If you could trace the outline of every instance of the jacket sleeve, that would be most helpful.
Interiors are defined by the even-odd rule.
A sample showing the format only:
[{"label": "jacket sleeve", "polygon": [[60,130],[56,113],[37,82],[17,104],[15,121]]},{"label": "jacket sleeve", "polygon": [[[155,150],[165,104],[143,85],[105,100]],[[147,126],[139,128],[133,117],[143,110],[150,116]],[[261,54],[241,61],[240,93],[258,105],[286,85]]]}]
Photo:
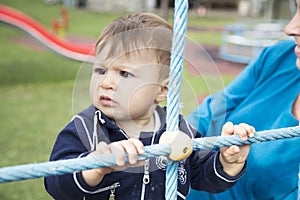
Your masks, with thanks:
[{"label": "jacket sleeve", "polygon": [[[201,190],[212,193],[218,193],[222,192],[231,187],[237,182],[244,173],[246,164],[242,170],[238,175],[234,176],[230,176],[225,173],[219,159],[220,150],[216,149],[203,149],[205,150],[194,151],[189,158],[190,164],[190,171],[191,187],[197,190]],[[201,134],[187,124],[186,124],[188,128],[191,132],[195,138],[200,138]],[[181,124],[181,129],[183,126]]]},{"label": "jacket sleeve", "polygon": [[219,160],[219,156],[220,152],[213,150],[201,150],[193,153],[191,157],[191,186],[193,189],[200,190],[212,193],[219,193],[224,191],[233,186],[240,178],[244,173],[246,164],[242,171],[238,175],[234,176],[230,176],[225,173]]},{"label": "jacket sleeve", "polygon": [[[94,194],[100,188],[104,187],[106,181],[102,181],[98,186],[92,187],[86,184],[82,177],[81,172],[75,172],[71,174],[60,175],[47,177],[44,180],[44,184],[47,191],[53,198],[57,200],[61,199],[66,200],[72,200],[83,199],[84,196],[88,196]],[[50,161],[62,160],[78,158],[86,156],[89,153],[81,141],[80,137],[79,137],[75,126],[73,121],[67,125],[65,129],[60,132],[55,143],[50,157]]]},{"label": "jacket sleeve", "polygon": [[[55,161],[60,160],[71,159],[79,157],[83,153],[87,151],[82,144],[80,140],[76,135],[78,135],[75,127],[72,122],[65,127],[59,134],[57,138],[51,153],[50,161]],[[47,191],[53,198],[58,199],[76,199],[75,197],[83,196],[78,190],[76,185],[73,179],[73,174],[68,174],[64,175],[46,177],[44,180],[45,187]]]}]

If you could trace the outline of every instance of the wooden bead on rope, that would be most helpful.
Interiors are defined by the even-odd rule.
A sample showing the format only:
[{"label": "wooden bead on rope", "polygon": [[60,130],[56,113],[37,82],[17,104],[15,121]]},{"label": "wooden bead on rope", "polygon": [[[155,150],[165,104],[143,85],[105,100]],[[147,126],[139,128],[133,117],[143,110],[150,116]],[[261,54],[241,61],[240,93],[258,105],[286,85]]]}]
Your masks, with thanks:
[{"label": "wooden bead on rope", "polygon": [[169,156],[170,159],[174,161],[178,161],[183,160],[189,157],[193,150],[193,147],[192,140],[188,135],[181,131],[167,131],[163,133],[159,141],[159,144],[167,143],[169,144],[171,148],[171,152]]}]

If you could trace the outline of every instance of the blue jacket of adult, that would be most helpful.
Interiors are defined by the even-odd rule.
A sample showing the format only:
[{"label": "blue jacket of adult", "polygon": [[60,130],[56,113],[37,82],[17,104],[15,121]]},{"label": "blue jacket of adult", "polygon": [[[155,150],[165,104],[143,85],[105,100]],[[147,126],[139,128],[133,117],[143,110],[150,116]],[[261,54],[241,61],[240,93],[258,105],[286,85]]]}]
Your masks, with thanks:
[{"label": "blue jacket of adult", "polygon": [[[94,187],[87,185],[83,179],[81,172],[57,176],[45,177],[45,186],[48,192],[57,200],[96,199],[109,199],[110,195],[120,200],[136,200],[144,199],[149,200],[160,200],[165,199],[166,164],[168,160],[164,155],[148,160],[144,167],[135,167],[129,168],[124,171],[115,172],[105,175],[100,184]],[[51,161],[74,158],[85,156],[90,152],[95,150],[95,147],[98,142],[103,141],[108,143],[121,140],[125,140],[129,138],[124,131],[118,127],[108,118],[93,106],[89,106],[86,110],[75,116],[71,122],[60,132],[53,148],[50,159]],[[178,199],[185,199],[191,187],[198,190],[206,190],[214,193],[223,191],[233,186],[243,173],[243,171],[235,177],[230,177],[223,172],[219,159],[219,151],[204,150],[202,151],[194,151],[190,157],[178,163],[178,189],[177,191]],[[158,106],[155,112],[155,124],[158,125],[157,130],[153,132],[141,132],[140,139],[145,146],[159,143],[159,139],[166,129],[166,109]],[[181,130],[192,138],[201,137],[200,133],[190,127],[184,119],[180,117],[179,129]]]},{"label": "blue jacket of adult", "polygon": [[[235,124],[245,122],[255,127],[257,131],[281,128],[295,126],[299,125],[299,121],[292,114],[292,106],[296,99],[300,91],[300,71],[296,65],[296,57],[294,52],[295,44],[292,40],[279,42],[273,46],[265,48],[257,59],[251,63],[223,90],[206,98],[202,104],[192,113],[188,117],[188,121],[206,136],[218,135],[225,121],[231,121]],[[237,199],[246,200],[277,200],[282,199],[289,200],[293,200],[297,199],[298,189],[298,176],[300,160],[300,138],[292,138],[257,144],[252,145],[248,159],[246,172],[239,182],[235,186],[224,192],[217,194],[212,194],[205,192],[199,192],[192,190],[187,199],[191,200],[195,199],[208,200],[216,199],[221,200],[233,200]]]}]

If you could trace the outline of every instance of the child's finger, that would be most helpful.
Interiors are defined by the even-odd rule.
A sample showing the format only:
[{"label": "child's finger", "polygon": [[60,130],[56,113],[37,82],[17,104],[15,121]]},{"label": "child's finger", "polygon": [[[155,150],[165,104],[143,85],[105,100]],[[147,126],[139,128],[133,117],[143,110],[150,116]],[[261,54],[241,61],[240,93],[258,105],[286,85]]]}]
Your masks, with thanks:
[{"label": "child's finger", "polygon": [[128,155],[128,162],[131,164],[135,164],[137,162],[138,150],[139,147],[136,146],[136,141],[132,139],[131,139],[127,141],[126,140],[123,144],[123,147],[125,151]]},{"label": "child's finger", "polygon": [[140,140],[132,138],[132,139],[129,140],[135,145],[135,146],[138,154],[144,154],[144,146],[142,142]]},{"label": "child's finger", "polygon": [[255,129],[254,127],[249,125],[250,124],[242,123],[239,125],[244,128],[246,131],[249,137],[254,137]]},{"label": "child's finger", "polygon": [[125,161],[126,155],[124,147],[122,143],[123,142],[115,142],[117,143],[113,143],[109,145],[110,147],[111,152],[113,153],[115,157],[115,161],[117,166],[121,166],[125,165]]},{"label": "child's finger", "polygon": [[254,137],[255,130],[254,127],[251,126],[247,124],[243,123],[242,123],[238,125],[234,125],[234,134],[236,134],[240,135],[241,139],[245,141],[249,138],[247,137]]},{"label": "child's finger", "polygon": [[240,150],[238,146],[233,145],[229,147],[224,151],[223,152],[223,156],[226,157],[230,157],[238,153]]},{"label": "child's finger", "polygon": [[234,126],[232,122],[226,122],[223,126],[221,135],[232,135],[234,131]]},{"label": "child's finger", "polygon": [[104,142],[99,142],[96,147],[96,151],[103,154],[107,154],[111,153],[111,152],[110,148],[108,144]]},{"label": "child's finger", "polygon": [[144,147],[141,141],[140,141],[136,139],[130,139],[128,140],[124,140],[119,142],[113,143],[110,146],[111,152],[115,155],[116,159],[116,163],[118,166],[122,166],[126,164],[125,163],[126,154],[128,154],[128,160],[130,164],[134,164],[137,162],[137,158],[138,154],[143,154],[144,152]]},{"label": "child's finger", "polygon": [[232,163],[236,161],[237,159],[237,157],[240,151],[240,148],[237,146],[234,145],[226,148],[221,149],[221,156],[222,156],[224,161],[228,163]]},{"label": "child's finger", "polygon": [[245,128],[239,125],[234,125],[234,134],[236,134],[240,136],[242,140],[246,141],[248,137],[248,136],[247,132]]},{"label": "child's finger", "polygon": [[128,140],[128,145],[126,145],[126,151],[128,154],[128,160],[130,164],[136,164],[137,162],[138,154],[144,154],[144,147],[143,143],[139,140],[137,139],[133,139],[133,138]]}]

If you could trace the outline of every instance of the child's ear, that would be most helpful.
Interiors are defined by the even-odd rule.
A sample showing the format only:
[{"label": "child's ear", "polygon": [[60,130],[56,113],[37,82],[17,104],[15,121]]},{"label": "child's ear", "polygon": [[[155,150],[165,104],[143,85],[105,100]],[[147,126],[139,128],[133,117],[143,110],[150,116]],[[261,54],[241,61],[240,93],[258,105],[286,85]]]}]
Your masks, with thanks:
[{"label": "child's ear", "polygon": [[165,101],[167,98],[168,93],[168,89],[169,79],[164,79],[166,80],[161,81],[160,86],[160,90],[156,98],[156,103],[159,103]]}]

